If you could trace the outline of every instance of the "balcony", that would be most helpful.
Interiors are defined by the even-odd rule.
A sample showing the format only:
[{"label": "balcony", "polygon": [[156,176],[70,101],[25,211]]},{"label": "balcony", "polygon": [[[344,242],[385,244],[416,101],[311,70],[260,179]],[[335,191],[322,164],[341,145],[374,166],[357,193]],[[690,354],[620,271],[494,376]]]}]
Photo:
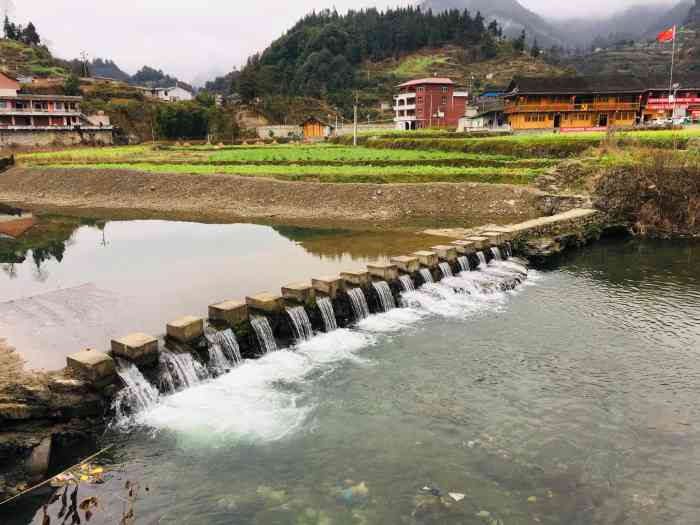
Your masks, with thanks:
[{"label": "balcony", "polygon": [[393,106],[393,110],[395,111],[414,110],[416,109],[416,105],[414,102],[413,104],[397,105]]},{"label": "balcony", "polygon": [[504,112],[508,114],[512,113],[533,112],[568,112],[591,111],[638,111],[640,108],[640,103],[636,102],[590,102],[592,103],[574,104],[561,103],[539,104],[505,104]]},{"label": "balcony", "polygon": [[74,116],[82,114],[80,109],[73,109],[65,108],[61,110],[38,108],[10,108],[6,107],[4,108],[0,107],[0,114],[11,115],[40,116],[44,115],[53,116]]},{"label": "balcony", "polygon": [[410,92],[406,93],[401,93],[393,97],[395,101],[401,100],[414,99],[415,99],[417,95],[416,94],[415,92]]}]

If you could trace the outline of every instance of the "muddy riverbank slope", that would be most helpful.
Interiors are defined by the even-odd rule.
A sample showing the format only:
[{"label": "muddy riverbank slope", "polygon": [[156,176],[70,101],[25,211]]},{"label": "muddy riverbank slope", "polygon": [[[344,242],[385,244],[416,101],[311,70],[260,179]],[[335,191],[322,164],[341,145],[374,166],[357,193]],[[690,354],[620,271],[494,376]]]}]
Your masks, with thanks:
[{"label": "muddy riverbank slope", "polygon": [[138,210],[161,213],[190,213],[218,219],[258,219],[360,222],[392,222],[433,217],[446,220],[508,222],[527,219],[542,215],[537,206],[543,195],[536,189],[520,186],[472,183],[364,184],[341,184],[302,182],[287,182],[257,177],[171,173],[159,174],[125,170],[100,171],[88,169],[22,168],[17,167],[0,174],[0,201],[27,207],[52,207],[82,209]]}]

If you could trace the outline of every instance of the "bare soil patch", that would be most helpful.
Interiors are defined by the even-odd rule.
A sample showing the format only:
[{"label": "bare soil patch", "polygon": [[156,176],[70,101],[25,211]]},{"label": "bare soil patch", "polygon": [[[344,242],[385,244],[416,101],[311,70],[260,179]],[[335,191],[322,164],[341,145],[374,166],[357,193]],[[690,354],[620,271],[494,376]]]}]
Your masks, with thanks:
[{"label": "bare soil patch", "polygon": [[147,212],[197,214],[231,220],[239,219],[252,220],[256,219],[364,222],[376,223],[431,218],[472,223],[476,220],[502,223],[506,221],[521,220],[538,216],[537,204],[538,190],[527,187],[502,184],[460,183],[374,184],[289,182],[242,176],[171,173],[146,173],[130,170],[56,169],[58,168],[14,168],[0,175],[0,200],[26,207],[51,207],[83,209],[141,210]]}]

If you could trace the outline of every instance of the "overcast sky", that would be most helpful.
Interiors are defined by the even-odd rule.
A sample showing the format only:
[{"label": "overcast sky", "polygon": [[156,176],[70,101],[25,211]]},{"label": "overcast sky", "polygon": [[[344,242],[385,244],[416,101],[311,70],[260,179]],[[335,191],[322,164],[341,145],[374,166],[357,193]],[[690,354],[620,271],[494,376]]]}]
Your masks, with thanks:
[{"label": "overcast sky", "polygon": [[[132,74],[143,65],[147,64],[175,75],[183,80],[198,83],[241,65],[249,55],[262,49],[310,10],[335,6],[340,12],[349,8],[382,7],[412,4],[412,0],[112,0],[14,0],[16,18],[21,24],[33,20],[42,38],[49,41],[52,51],[61,58],[75,58],[84,50],[92,57],[111,58],[126,71]],[[557,15],[580,15],[600,14],[622,9],[645,0],[587,0],[583,2],[563,2],[559,0],[521,0],[522,4],[539,13],[550,14],[556,5]],[[647,0],[656,3],[670,3],[675,0]],[[1,6],[11,0],[0,0]]]}]

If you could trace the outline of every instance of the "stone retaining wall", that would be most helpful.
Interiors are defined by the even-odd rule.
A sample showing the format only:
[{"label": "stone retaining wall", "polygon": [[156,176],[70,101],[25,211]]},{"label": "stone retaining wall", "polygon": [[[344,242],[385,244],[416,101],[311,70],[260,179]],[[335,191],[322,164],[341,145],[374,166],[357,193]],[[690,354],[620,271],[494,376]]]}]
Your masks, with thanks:
[{"label": "stone retaining wall", "polygon": [[113,145],[113,133],[111,129],[97,130],[38,130],[27,131],[21,130],[6,130],[0,129],[0,146],[13,147],[61,146],[90,145]]}]

